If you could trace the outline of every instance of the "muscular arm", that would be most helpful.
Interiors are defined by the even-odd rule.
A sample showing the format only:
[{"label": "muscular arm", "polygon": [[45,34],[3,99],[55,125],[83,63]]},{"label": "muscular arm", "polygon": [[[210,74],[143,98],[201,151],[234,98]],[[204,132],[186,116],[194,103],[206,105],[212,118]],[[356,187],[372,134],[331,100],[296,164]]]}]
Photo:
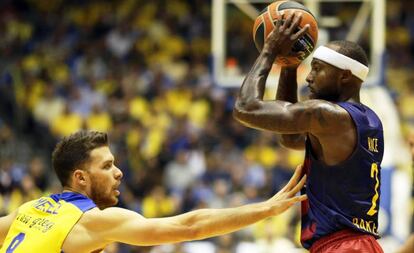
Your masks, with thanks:
[{"label": "muscular arm", "polygon": [[196,240],[232,232],[265,218],[271,216],[279,214],[284,211],[294,203],[306,199],[306,196],[294,196],[303,186],[305,179],[304,177],[297,185],[301,170],[299,167],[290,181],[279,193],[267,201],[243,206],[235,208],[217,209],[202,209],[171,217],[163,218],[147,219],[136,213],[125,209],[117,208],[109,208],[98,212],[92,222],[86,225],[89,234],[96,234],[96,240],[107,243],[117,241],[129,244],[146,246],[167,243],[172,243],[192,240]]},{"label": "muscular arm", "polygon": [[233,113],[233,116],[239,121],[247,126],[257,129],[273,131],[280,134],[300,134],[311,133],[317,136],[320,134],[329,134],[341,129],[341,125],[344,120],[349,120],[348,114],[341,107],[329,102],[321,100],[309,100],[301,102],[293,103],[278,100],[274,101],[263,101],[261,97],[253,97],[253,94],[249,94],[250,87],[260,87],[260,84],[246,80],[241,89],[240,96],[237,98]]},{"label": "muscular arm", "polygon": [[6,237],[11,225],[13,222],[16,216],[17,212],[16,211],[6,216],[0,218],[0,245],[2,245]]},{"label": "muscular arm", "polygon": [[[290,67],[282,67],[279,79],[279,82],[276,95],[276,100],[284,101],[292,103],[296,103],[298,101],[297,92],[297,66]],[[305,147],[305,134],[280,134],[280,142],[283,146],[294,149],[303,150]]]},{"label": "muscular arm", "polygon": [[[337,132],[341,127],[343,121],[349,120],[349,116],[346,111],[339,106],[324,100],[309,100],[301,102],[291,102],[279,100],[273,101],[264,101],[263,98],[265,88],[266,80],[276,56],[281,52],[285,44],[293,43],[292,35],[284,38],[284,32],[277,33],[277,26],[274,31],[270,34],[264,47],[242,85],[234,107],[233,114],[234,118],[247,126],[262,130],[269,130],[281,134],[303,134],[310,133],[316,136],[319,134],[329,134]],[[284,97],[292,101],[298,100],[291,90],[287,90],[288,86],[287,81],[291,82],[293,78],[293,74],[285,71],[282,72],[282,81],[280,97]],[[287,20],[284,25],[289,23]]]},{"label": "muscular arm", "polygon": [[110,217],[120,217],[118,227],[108,230],[105,236],[111,241],[118,241],[133,245],[148,246],[166,243],[173,243],[185,241],[196,240],[232,232],[262,219],[270,216],[271,211],[269,207],[262,204],[253,204],[239,209],[201,209],[177,216],[165,218],[157,218],[147,219],[134,212],[123,209],[115,208],[110,208],[104,211],[104,215],[111,219]]},{"label": "muscular arm", "polygon": [[334,104],[320,100],[311,100],[303,102],[297,102],[297,97],[296,70],[282,69],[281,78],[276,101],[263,101],[263,97],[266,80],[273,64],[277,56],[281,56],[289,54],[293,45],[297,40],[301,36],[305,33],[308,28],[307,25],[295,33],[296,29],[301,18],[293,13],[286,20],[283,24],[277,22],[274,29],[267,39],[263,49],[257,59],[244,81],[241,88],[234,107],[233,114],[235,119],[250,127],[262,130],[269,130],[286,136],[291,135],[290,137],[286,137],[285,143],[291,147],[302,148],[304,144],[297,143],[303,143],[301,135],[308,133],[316,134],[326,132],[325,129],[336,130],[338,129],[331,124],[336,124],[342,119],[347,117],[346,112]]}]

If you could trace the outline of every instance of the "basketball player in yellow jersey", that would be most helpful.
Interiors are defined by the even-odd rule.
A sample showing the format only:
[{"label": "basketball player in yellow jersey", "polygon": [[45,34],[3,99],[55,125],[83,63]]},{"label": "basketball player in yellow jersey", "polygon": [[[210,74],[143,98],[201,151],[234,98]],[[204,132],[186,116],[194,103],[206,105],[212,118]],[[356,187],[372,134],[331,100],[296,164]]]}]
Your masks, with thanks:
[{"label": "basketball player in yellow jersey", "polygon": [[305,183],[305,177],[299,181],[302,166],[299,166],[289,183],[278,193],[267,201],[234,208],[220,209],[202,209],[171,217],[163,218],[146,219],[137,213],[126,209],[111,207],[116,204],[120,193],[118,189],[122,176],[121,170],[116,167],[113,155],[110,150],[106,133],[81,131],[67,137],[57,144],[52,156],[53,166],[63,186],[64,191],[23,204],[19,209],[7,216],[0,218],[0,253],[81,253],[100,252],[104,247],[112,242],[120,242],[129,244],[146,246],[167,243],[172,243],[206,238],[232,232],[265,218],[280,214],[296,202],[305,200],[306,196],[295,196]]}]

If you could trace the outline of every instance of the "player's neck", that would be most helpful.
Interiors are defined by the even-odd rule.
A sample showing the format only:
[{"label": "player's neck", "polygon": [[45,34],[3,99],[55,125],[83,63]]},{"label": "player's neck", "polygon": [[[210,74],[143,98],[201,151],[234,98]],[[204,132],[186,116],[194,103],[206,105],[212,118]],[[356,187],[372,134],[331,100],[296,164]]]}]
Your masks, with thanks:
[{"label": "player's neck", "polygon": [[348,95],[343,95],[339,97],[338,101],[341,102],[349,102],[360,103],[360,97],[359,93],[360,92],[356,93],[350,96]]},{"label": "player's neck", "polygon": [[63,186],[63,191],[61,192],[72,192],[81,194],[89,198],[88,194],[84,191],[70,187],[71,186],[65,186],[64,188]]},{"label": "player's neck", "polygon": [[352,97],[349,99],[348,98],[348,102],[351,102],[360,103],[360,97],[358,92],[357,94],[356,94]]}]

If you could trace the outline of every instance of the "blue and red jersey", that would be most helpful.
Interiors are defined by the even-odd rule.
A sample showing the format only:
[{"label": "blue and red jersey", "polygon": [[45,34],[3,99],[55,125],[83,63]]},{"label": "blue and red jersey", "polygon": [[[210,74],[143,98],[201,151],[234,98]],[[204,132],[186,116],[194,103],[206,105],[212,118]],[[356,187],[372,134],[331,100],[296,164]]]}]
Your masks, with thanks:
[{"label": "blue and red jersey", "polygon": [[381,162],[383,157],[384,143],[382,123],[376,114],[365,105],[347,102],[337,103],[348,112],[353,120],[357,131],[357,144],[351,156],[346,160],[334,166],[327,166],[324,162],[317,159],[313,153],[310,141],[306,140],[306,150],[304,171],[307,175],[306,187],[302,190],[308,195],[308,200],[302,203],[302,222],[301,241],[304,247],[308,249],[320,238],[341,230],[349,228],[378,237],[378,213],[379,207]]}]

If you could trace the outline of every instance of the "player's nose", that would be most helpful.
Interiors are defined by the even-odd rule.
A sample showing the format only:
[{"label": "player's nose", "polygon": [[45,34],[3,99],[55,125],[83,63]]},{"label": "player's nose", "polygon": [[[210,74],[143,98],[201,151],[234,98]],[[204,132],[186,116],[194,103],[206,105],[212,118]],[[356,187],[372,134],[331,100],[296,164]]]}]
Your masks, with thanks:
[{"label": "player's nose", "polygon": [[306,78],[306,82],[309,83],[313,83],[313,77],[311,73],[309,73]]},{"label": "player's nose", "polygon": [[116,168],[115,171],[115,178],[119,180],[123,177],[123,174],[121,170],[117,167],[114,168]]}]

